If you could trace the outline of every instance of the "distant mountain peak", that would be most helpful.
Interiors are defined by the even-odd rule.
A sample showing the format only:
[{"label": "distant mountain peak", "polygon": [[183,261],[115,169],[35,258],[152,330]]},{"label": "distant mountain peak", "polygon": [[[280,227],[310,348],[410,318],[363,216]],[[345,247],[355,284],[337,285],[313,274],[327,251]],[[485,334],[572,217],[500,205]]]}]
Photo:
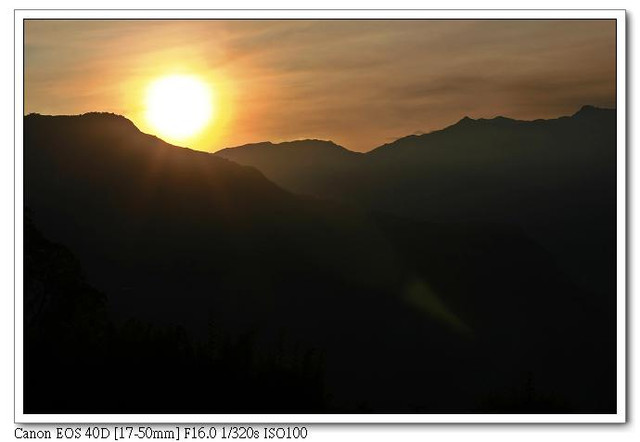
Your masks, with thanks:
[{"label": "distant mountain peak", "polygon": [[277,145],[269,141],[263,141],[265,142],[250,143],[244,144],[246,145],[236,146],[238,147],[242,147],[261,148],[265,148]]},{"label": "distant mountain peak", "polygon": [[25,116],[26,119],[37,119],[41,118],[61,120],[87,121],[94,121],[107,122],[121,124],[125,127],[133,128],[137,131],[140,131],[133,122],[125,116],[111,112],[103,112],[94,111],[81,114],[51,115],[36,113],[31,113]]},{"label": "distant mountain peak", "polygon": [[591,105],[583,105],[577,113],[594,111],[595,110],[599,109],[598,107]]},{"label": "distant mountain peak", "polygon": [[464,116],[463,118],[458,121],[455,125],[462,124],[467,124],[472,123],[478,121],[474,119],[469,117],[470,116]]},{"label": "distant mountain peak", "polygon": [[573,117],[582,116],[586,116],[595,115],[604,112],[608,112],[616,110],[614,109],[604,108],[591,105],[583,105],[574,115],[573,113]]},{"label": "distant mountain peak", "polygon": [[462,125],[466,125],[476,123],[496,123],[501,124],[510,123],[518,121],[514,119],[502,116],[496,116],[492,118],[482,118],[474,119],[468,116],[466,116],[453,125],[455,126]]},{"label": "distant mountain peak", "polygon": [[284,147],[312,147],[316,146],[318,147],[322,146],[327,147],[336,147],[341,149],[345,149],[344,148],[330,140],[312,139],[298,139],[300,140],[287,141],[275,144]]},{"label": "distant mountain peak", "polygon": [[318,150],[327,150],[358,154],[357,152],[353,152],[329,140],[313,139],[297,139],[299,140],[286,141],[275,143],[268,141],[248,144],[232,147],[222,149],[215,153],[218,154],[251,150],[251,151],[260,150],[282,149],[303,151],[307,149]]},{"label": "distant mountain peak", "polygon": [[30,113],[25,117],[32,118],[44,117],[51,118],[82,118],[87,119],[100,118],[104,118],[125,121],[129,122],[133,124],[129,119],[122,115],[111,112],[103,111],[93,111],[79,114],[58,114],[54,115],[37,113],[37,112]]},{"label": "distant mountain peak", "polygon": [[487,119],[487,121],[500,122],[509,122],[518,121],[516,120],[508,117],[500,116],[496,116],[496,117],[489,119]]}]

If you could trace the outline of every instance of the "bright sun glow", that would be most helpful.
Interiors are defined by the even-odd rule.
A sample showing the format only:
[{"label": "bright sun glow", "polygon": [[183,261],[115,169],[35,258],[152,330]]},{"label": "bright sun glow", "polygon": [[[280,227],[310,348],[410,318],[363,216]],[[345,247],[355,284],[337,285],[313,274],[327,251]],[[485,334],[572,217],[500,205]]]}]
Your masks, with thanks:
[{"label": "bright sun glow", "polygon": [[213,116],[214,110],[214,100],[213,93],[209,85],[196,76],[180,75],[174,75],[159,78],[149,85],[146,95],[146,119],[148,123],[156,132],[160,136],[176,141],[184,141],[197,134],[209,123]]}]

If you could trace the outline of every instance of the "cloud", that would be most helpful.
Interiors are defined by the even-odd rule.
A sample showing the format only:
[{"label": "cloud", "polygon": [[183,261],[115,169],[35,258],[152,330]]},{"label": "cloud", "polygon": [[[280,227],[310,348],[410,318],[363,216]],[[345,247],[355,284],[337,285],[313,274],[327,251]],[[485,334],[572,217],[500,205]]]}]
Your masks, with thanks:
[{"label": "cloud", "polygon": [[226,94],[227,127],[217,127],[195,147],[208,150],[255,141],[288,139],[298,137],[329,137],[355,150],[370,150],[396,135],[437,129],[459,120],[462,116],[491,117],[501,114],[518,118],[546,118],[573,112],[583,104],[615,106],[615,22],[603,20],[235,20],[158,21],[26,21],[26,112],[75,113],[90,110],[108,110],[136,115],[140,108],[139,93],[146,80],[170,70],[191,69],[213,77]]}]

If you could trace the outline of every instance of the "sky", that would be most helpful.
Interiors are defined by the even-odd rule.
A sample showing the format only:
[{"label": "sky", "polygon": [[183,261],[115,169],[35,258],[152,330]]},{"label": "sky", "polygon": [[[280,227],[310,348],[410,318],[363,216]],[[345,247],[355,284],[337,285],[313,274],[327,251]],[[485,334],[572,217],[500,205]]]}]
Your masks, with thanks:
[{"label": "sky", "polygon": [[25,113],[76,114],[94,111],[115,112],[132,120],[144,132],[162,136],[145,118],[145,95],[151,83],[168,75],[194,75],[210,86],[215,98],[215,115],[198,135],[168,142],[207,151],[261,141],[277,142],[310,138],[331,140],[351,150],[366,151],[404,136],[441,129],[465,117],[490,118],[500,115],[520,119],[552,118],[575,113],[583,104],[615,108],[615,20],[148,20],[26,20],[25,25]]}]

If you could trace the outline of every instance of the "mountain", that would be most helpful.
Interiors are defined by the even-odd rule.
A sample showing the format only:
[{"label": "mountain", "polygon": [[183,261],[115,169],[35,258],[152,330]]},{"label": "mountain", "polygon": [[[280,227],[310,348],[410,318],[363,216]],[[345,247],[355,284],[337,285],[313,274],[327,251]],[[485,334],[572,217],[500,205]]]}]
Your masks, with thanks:
[{"label": "mountain", "polygon": [[[180,317],[182,305],[176,305],[171,292],[179,293],[186,300],[201,300],[217,290],[248,291],[266,290],[279,284],[292,285],[312,277],[311,272],[326,273],[326,280],[334,277],[356,280],[370,273],[370,266],[387,269],[386,275],[394,268],[385,247],[356,215],[331,204],[302,199],[279,188],[257,171],[205,153],[169,145],[155,137],[141,133],[131,122],[120,116],[93,113],[79,116],[52,116],[30,115],[25,118],[25,203],[31,211],[34,223],[48,237],[69,247],[84,262],[89,279],[127,311],[142,307],[136,314],[144,316],[164,311]],[[149,291],[156,293],[154,308],[148,311],[146,304]],[[194,310],[189,307],[185,320]],[[334,253],[339,243],[341,254]],[[267,302],[259,298],[252,302]]]},{"label": "mountain", "polygon": [[[507,223],[519,226],[546,248],[577,283],[588,289],[615,294],[616,111],[585,106],[572,116],[549,120],[522,121],[501,117],[475,120],[467,117],[444,129],[426,134],[405,137],[361,155],[342,156],[313,169],[298,167],[306,153],[304,149],[296,149],[296,162],[283,162],[276,150],[239,148],[222,151],[219,155],[245,165],[255,166],[277,184],[292,191],[349,202],[366,210],[386,212],[419,220],[444,223],[459,222]],[[289,143],[289,151],[297,145]]]},{"label": "mountain", "polygon": [[[123,405],[119,400],[103,401],[109,389],[125,384],[144,393],[126,405],[127,412],[511,412],[610,412],[615,409],[615,298],[578,287],[556,263],[550,253],[518,225],[470,220],[444,222],[382,212],[371,214],[348,202],[296,195],[271,182],[259,171],[210,154],[173,146],[139,131],[128,119],[112,114],[94,113],[76,116],[27,115],[24,119],[25,269],[25,297],[30,317],[25,336],[29,385],[28,406],[32,412],[121,412]],[[312,140],[306,147],[360,162],[371,155],[353,155],[336,146]],[[65,363],[48,364],[57,347],[63,348]],[[91,325],[104,319],[101,308],[108,310],[111,325]],[[68,398],[83,397],[83,401],[51,401],[64,394]],[[167,384],[167,395],[158,394],[157,384]],[[267,151],[278,146],[262,145],[248,148]]]},{"label": "mountain", "polygon": [[250,165],[258,169],[271,179],[294,193],[338,196],[331,193],[336,190],[334,181],[349,175],[359,163],[362,154],[350,151],[330,141],[314,140],[300,140],[275,144],[269,142],[250,144],[221,150],[216,152],[216,156],[228,159],[240,164]]}]

